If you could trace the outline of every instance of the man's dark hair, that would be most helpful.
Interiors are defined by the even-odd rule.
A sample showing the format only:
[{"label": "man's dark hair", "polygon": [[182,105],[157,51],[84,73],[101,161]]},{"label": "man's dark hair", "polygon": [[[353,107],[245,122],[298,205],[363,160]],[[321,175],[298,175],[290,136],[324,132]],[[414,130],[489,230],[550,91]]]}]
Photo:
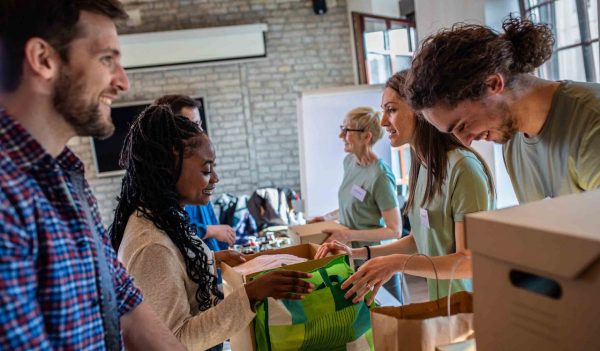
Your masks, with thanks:
[{"label": "man's dark hair", "polygon": [[476,100],[482,97],[486,90],[486,79],[489,75],[498,73],[504,77],[506,83],[509,87],[516,76],[525,73],[530,73],[550,58],[554,41],[551,29],[545,24],[536,24],[527,19],[509,16],[503,23],[504,34],[500,34],[486,26],[460,23],[455,25],[450,29],[444,30],[425,39],[413,61],[407,83],[406,94],[413,108],[417,110],[434,106],[440,103],[453,106],[464,100]]},{"label": "man's dark hair", "polygon": [[186,95],[173,94],[171,95],[165,95],[155,100],[153,104],[156,105],[168,105],[175,114],[180,114],[182,109],[187,107],[192,108],[200,108],[200,102],[197,101]]},{"label": "man's dark hair", "polygon": [[79,20],[81,11],[87,11],[106,16],[114,20],[127,18],[127,15],[119,1],[115,0],[1,0],[0,5],[0,44],[2,42],[0,75],[1,79],[0,91],[12,92],[19,86],[23,70],[24,50],[26,42],[31,38],[38,37],[45,40],[56,49],[64,61],[68,63],[68,44],[82,34],[77,25]]}]

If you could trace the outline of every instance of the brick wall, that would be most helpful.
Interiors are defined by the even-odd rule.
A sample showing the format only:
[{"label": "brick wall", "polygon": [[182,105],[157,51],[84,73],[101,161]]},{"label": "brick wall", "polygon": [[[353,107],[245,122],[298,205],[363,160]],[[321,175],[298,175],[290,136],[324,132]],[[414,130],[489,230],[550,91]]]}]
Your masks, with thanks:
[{"label": "brick wall", "polygon": [[[217,153],[217,167],[221,180],[217,188],[218,193],[249,193],[259,186],[286,186],[300,191],[300,180],[296,101],[298,94],[302,90],[333,86],[350,85],[355,82],[352,67],[350,33],[345,0],[328,0],[328,14],[320,16],[313,14],[311,0],[201,0],[147,1],[125,1],[126,8],[141,13],[141,23],[120,28],[120,33],[129,33],[185,29],[238,24],[267,23],[270,27],[266,34],[267,58],[252,61],[147,72],[129,73],[131,89],[121,97],[121,101],[151,100],[164,94],[181,93],[205,97],[209,128]],[[116,197],[120,188],[121,177],[96,178],[91,155],[89,138],[75,138],[68,143],[85,162],[87,176],[98,199],[104,222],[111,223]]]}]

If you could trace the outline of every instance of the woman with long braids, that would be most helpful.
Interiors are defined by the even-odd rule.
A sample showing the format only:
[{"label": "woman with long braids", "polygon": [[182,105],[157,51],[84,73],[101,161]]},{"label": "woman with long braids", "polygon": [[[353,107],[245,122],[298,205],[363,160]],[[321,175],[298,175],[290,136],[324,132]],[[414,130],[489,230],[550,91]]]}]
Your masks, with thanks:
[{"label": "woman with long braids", "polygon": [[441,297],[448,293],[450,279],[456,265],[451,291],[472,290],[470,261],[462,259],[471,255],[465,246],[464,214],[493,209],[495,194],[492,176],[482,157],[471,148],[462,144],[452,135],[440,132],[411,109],[404,92],[408,71],[401,71],[392,76],[386,84],[382,98],[383,117],[382,124],[387,129],[392,146],[411,145],[411,158],[408,200],[404,210],[411,223],[411,234],[391,244],[353,249],[339,242],[327,243],[320,248],[317,257],[323,256],[330,251],[341,250],[359,259],[370,259],[356,271],[341,287],[351,287],[345,295],[349,297],[356,293],[355,301],[361,300],[371,289],[375,293],[395,272],[401,272],[407,262],[405,273],[428,278],[429,294],[431,299],[437,299],[436,274],[427,257],[416,256],[407,263],[408,258],[416,252],[430,256],[437,270]]},{"label": "woman with long braids", "polygon": [[168,105],[150,106],[134,121],[128,134],[121,155],[120,164],[126,170],[113,224],[110,230],[112,242],[118,256],[143,292],[146,300],[167,326],[189,350],[220,350],[224,341],[249,324],[254,317],[253,305],[267,297],[299,299],[315,287],[301,279],[310,277],[307,273],[288,271],[273,272],[246,284],[225,298],[217,286],[215,265],[222,260],[234,264],[243,261],[242,256],[232,251],[224,251],[213,254],[197,236],[184,209],[184,204],[204,204],[208,202],[218,180],[215,170],[215,153],[210,140],[197,124],[180,115],[174,115]]}]

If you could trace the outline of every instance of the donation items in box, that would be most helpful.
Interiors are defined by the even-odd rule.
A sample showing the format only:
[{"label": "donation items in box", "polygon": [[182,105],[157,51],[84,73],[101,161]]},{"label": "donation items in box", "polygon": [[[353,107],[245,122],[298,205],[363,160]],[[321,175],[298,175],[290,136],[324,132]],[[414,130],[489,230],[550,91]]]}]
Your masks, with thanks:
[{"label": "donation items in box", "polygon": [[600,350],[600,220],[600,190],[570,195],[491,212],[468,215],[466,221],[467,244],[473,253],[473,263],[475,327],[477,348],[483,350]]},{"label": "donation items in box", "polygon": [[322,231],[328,229],[344,230],[348,228],[334,221],[325,221],[323,222],[318,222],[309,224],[293,226],[288,228],[288,235],[293,244],[303,244],[310,243],[321,244],[330,236]]},{"label": "donation items in box", "polygon": [[[231,338],[232,351],[249,350],[270,350],[274,351],[287,350],[374,350],[369,310],[364,301],[354,304],[345,298],[340,286],[354,271],[350,265],[348,256],[343,255],[331,256],[317,260],[313,260],[319,246],[314,244],[304,244],[280,249],[272,250],[245,256],[247,261],[244,265],[266,256],[286,258],[287,254],[307,261],[275,268],[308,272],[313,276],[308,281],[315,285],[315,290],[301,300],[277,299],[268,298],[256,306],[257,315],[253,323]],[[246,275],[223,263],[221,267],[226,295],[245,283],[273,269]]]}]

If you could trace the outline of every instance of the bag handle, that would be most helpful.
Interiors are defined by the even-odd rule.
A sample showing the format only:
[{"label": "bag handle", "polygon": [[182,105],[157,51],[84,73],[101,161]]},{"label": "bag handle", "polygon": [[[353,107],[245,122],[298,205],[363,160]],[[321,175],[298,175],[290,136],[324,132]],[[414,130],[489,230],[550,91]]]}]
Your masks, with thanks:
[{"label": "bag handle", "polygon": [[[404,262],[401,273],[402,273],[402,277],[401,290],[407,289],[404,292],[408,299],[408,288],[405,279],[405,270],[407,265],[410,260],[416,256],[421,256],[426,258],[431,264],[435,274],[436,284],[436,291],[437,295],[436,302],[438,306],[438,310],[440,308],[439,301],[439,295],[440,297],[439,288],[439,284],[438,273],[434,263],[430,256],[423,254],[419,253],[415,253],[410,255],[408,259]],[[403,308],[405,304],[403,304],[400,311],[401,313],[401,318],[403,318]]]},{"label": "bag handle", "polygon": [[447,316],[449,328],[448,327],[449,335],[449,343],[452,343],[453,338],[452,337],[452,324],[450,320],[451,314],[451,302],[452,284],[454,279],[454,275],[460,263],[465,260],[469,260],[472,258],[469,256],[464,256],[460,258],[454,263],[454,264],[451,270],[450,279],[448,287],[447,306]]}]

